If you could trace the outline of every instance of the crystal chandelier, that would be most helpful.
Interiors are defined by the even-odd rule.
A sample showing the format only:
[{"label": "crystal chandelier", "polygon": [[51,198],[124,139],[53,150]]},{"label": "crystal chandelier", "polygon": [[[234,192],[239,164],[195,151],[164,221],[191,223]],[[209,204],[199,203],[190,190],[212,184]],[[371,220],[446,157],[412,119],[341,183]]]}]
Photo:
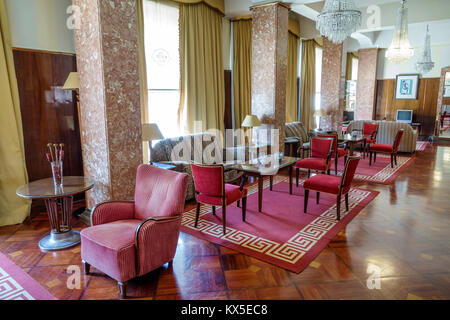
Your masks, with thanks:
[{"label": "crystal chandelier", "polygon": [[361,26],[361,11],[358,10],[353,0],[326,0],[323,10],[318,16],[316,28],[320,31],[321,35],[326,37],[335,44],[341,43]]},{"label": "crystal chandelier", "polygon": [[431,55],[431,46],[430,48],[431,37],[429,33],[429,27],[427,24],[427,30],[425,38],[425,42],[421,58],[416,64],[416,70],[421,73],[425,74],[429,72],[434,68],[435,64],[432,60]]},{"label": "crystal chandelier", "polygon": [[402,6],[398,10],[397,21],[396,25],[393,39],[391,44],[389,48],[386,53],[386,58],[391,61],[398,64],[402,63],[406,61],[411,58],[414,54],[414,49],[411,48],[410,43],[408,37],[408,10],[405,6],[407,0],[402,0]]}]

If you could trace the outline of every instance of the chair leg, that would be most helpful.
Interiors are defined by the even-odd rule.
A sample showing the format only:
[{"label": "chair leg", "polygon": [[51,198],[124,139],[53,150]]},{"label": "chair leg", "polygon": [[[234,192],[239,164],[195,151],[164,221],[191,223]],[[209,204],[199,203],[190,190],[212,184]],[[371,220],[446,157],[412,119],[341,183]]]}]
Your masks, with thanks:
[{"label": "chair leg", "polygon": [[216,214],[216,207],[214,206],[212,206],[212,212],[215,217]]},{"label": "chair leg", "polygon": [[309,190],[305,190],[304,199],[304,213],[308,212],[307,211],[308,203],[309,194]]},{"label": "chair leg", "polygon": [[371,166],[372,162],[372,152],[369,152],[370,155],[369,160],[369,166]]},{"label": "chair leg", "polygon": [[397,166],[397,154],[394,154],[395,165]]},{"label": "chair leg", "polygon": [[340,210],[341,200],[341,196],[337,196],[337,220],[340,221]]},{"label": "chair leg", "polygon": [[299,168],[296,168],[296,185],[298,188],[299,184]]},{"label": "chair leg", "polygon": [[374,161],[373,161],[375,164],[376,160],[377,154],[378,153],[374,152]]},{"label": "chair leg", "polygon": [[245,198],[242,198],[242,217],[244,223],[246,220],[246,209],[247,197],[243,197]]},{"label": "chair leg", "polygon": [[173,267],[173,260],[172,260],[168,262],[168,267]]},{"label": "chair leg", "polygon": [[316,203],[319,204],[320,198],[320,192],[317,192],[316,195]]},{"label": "chair leg", "polygon": [[348,213],[349,209],[349,199],[348,192],[345,196],[345,200],[346,210]]},{"label": "chair leg", "polygon": [[238,200],[237,202],[237,206],[239,209],[240,205],[240,200]]},{"label": "chair leg", "polygon": [[392,153],[390,157],[391,157],[391,168],[394,168],[394,157]]},{"label": "chair leg", "polygon": [[127,282],[118,282],[120,295],[120,299],[126,299],[127,287]]},{"label": "chair leg", "polygon": [[[337,176],[338,164],[338,158],[336,155],[335,164],[335,173]],[[337,154],[337,151],[336,152]]]},{"label": "chair leg", "polygon": [[83,260],[82,259],[83,271],[85,275],[88,275],[90,272],[90,264]]},{"label": "chair leg", "polygon": [[196,215],[195,224],[195,228],[197,228],[198,220],[199,220],[200,208],[201,204],[199,203],[197,203]]},{"label": "chair leg", "polygon": [[327,171],[327,175],[330,175],[331,173],[331,169],[328,169]]},{"label": "chair leg", "polygon": [[225,236],[226,232],[226,208],[225,204],[222,208],[222,212],[223,228],[223,233]]},{"label": "chair leg", "polygon": [[311,175],[311,171],[309,168],[308,170],[308,179],[309,179]]}]

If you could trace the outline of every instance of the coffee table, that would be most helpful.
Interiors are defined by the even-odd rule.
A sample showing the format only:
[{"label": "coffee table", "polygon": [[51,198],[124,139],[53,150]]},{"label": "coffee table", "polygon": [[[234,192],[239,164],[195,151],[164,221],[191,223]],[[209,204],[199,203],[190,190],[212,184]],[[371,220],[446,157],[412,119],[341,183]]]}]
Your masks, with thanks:
[{"label": "coffee table", "polygon": [[338,138],[338,142],[341,143],[345,143],[348,147],[349,145],[349,156],[353,156],[354,152],[355,145],[362,143],[364,143],[367,138],[368,137],[366,137],[362,135],[356,135],[354,136],[350,134],[345,134],[343,135],[339,135]]},{"label": "coffee table", "polygon": [[[21,186],[16,190],[16,194],[21,197],[28,199],[44,199],[46,206],[51,227],[51,234],[40,240],[39,245],[40,249],[46,251],[59,250],[71,247],[80,243],[80,232],[72,230],[72,218],[73,196],[91,189],[95,184],[88,179],[83,177],[68,176],[63,178],[63,187],[55,187],[52,178],[43,179]],[[61,208],[61,216],[59,213],[59,205]]]},{"label": "coffee table", "polygon": [[[233,163],[225,165],[225,168],[239,171],[244,173],[242,178],[241,185],[248,176],[256,177],[258,181],[258,211],[262,212],[263,181],[265,176],[270,176],[270,189],[272,192],[273,184],[273,176],[277,174],[279,170],[288,167],[289,169],[289,191],[292,195],[292,176],[293,166],[300,158],[289,157],[285,157],[280,161],[276,161],[272,155],[270,156],[262,157],[245,163],[239,164],[235,164]],[[264,163],[269,163],[265,165]]]}]

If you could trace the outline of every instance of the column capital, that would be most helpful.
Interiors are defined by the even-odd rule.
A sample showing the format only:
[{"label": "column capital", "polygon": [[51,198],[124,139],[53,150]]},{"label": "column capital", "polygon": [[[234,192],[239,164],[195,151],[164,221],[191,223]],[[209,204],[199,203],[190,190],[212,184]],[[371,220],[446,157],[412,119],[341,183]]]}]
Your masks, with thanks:
[{"label": "column capital", "polygon": [[252,6],[249,8],[251,11],[255,9],[264,7],[269,6],[273,6],[275,5],[284,7],[290,11],[291,9],[291,7],[289,3],[280,2],[276,1],[278,2],[272,2],[259,4]]}]

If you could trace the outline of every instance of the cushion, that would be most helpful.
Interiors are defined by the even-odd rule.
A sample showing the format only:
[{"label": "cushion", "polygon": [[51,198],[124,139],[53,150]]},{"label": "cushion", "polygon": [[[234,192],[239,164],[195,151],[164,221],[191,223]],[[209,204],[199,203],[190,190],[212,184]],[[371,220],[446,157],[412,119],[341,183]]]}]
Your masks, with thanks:
[{"label": "cushion", "polygon": [[136,227],[140,224],[141,220],[123,220],[87,228],[81,231],[81,258],[103,272],[115,280],[123,282],[136,277],[135,262],[135,249],[134,244]]},{"label": "cushion", "polygon": [[[304,189],[333,194],[338,195],[339,193],[339,186],[341,181],[341,177],[337,176],[333,176],[321,174],[317,174],[304,182]],[[342,194],[346,194],[350,190],[350,186],[343,190]]]},{"label": "cushion", "polygon": [[[247,196],[247,189],[243,187],[242,193],[239,186],[229,184],[225,184],[226,204],[227,205],[228,205],[241,199],[246,196]],[[217,206],[222,206],[222,198],[220,197],[215,197],[200,193],[200,194],[197,195],[197,201],[201,203]]]},{"label": "cushion", "polygon": [[294,166],[297,168],[312,169],[310,170],[326,171],[330,168],[330,163],[326,164],[326,159],[320,158],[306,158],[297,162]]},{"label": "cushion", "polygon": [[370,146],[370,151],[383,152],[387,153],[391,153],[393,150],[393,149],[392,145],[386,144],[375,144]]}]

